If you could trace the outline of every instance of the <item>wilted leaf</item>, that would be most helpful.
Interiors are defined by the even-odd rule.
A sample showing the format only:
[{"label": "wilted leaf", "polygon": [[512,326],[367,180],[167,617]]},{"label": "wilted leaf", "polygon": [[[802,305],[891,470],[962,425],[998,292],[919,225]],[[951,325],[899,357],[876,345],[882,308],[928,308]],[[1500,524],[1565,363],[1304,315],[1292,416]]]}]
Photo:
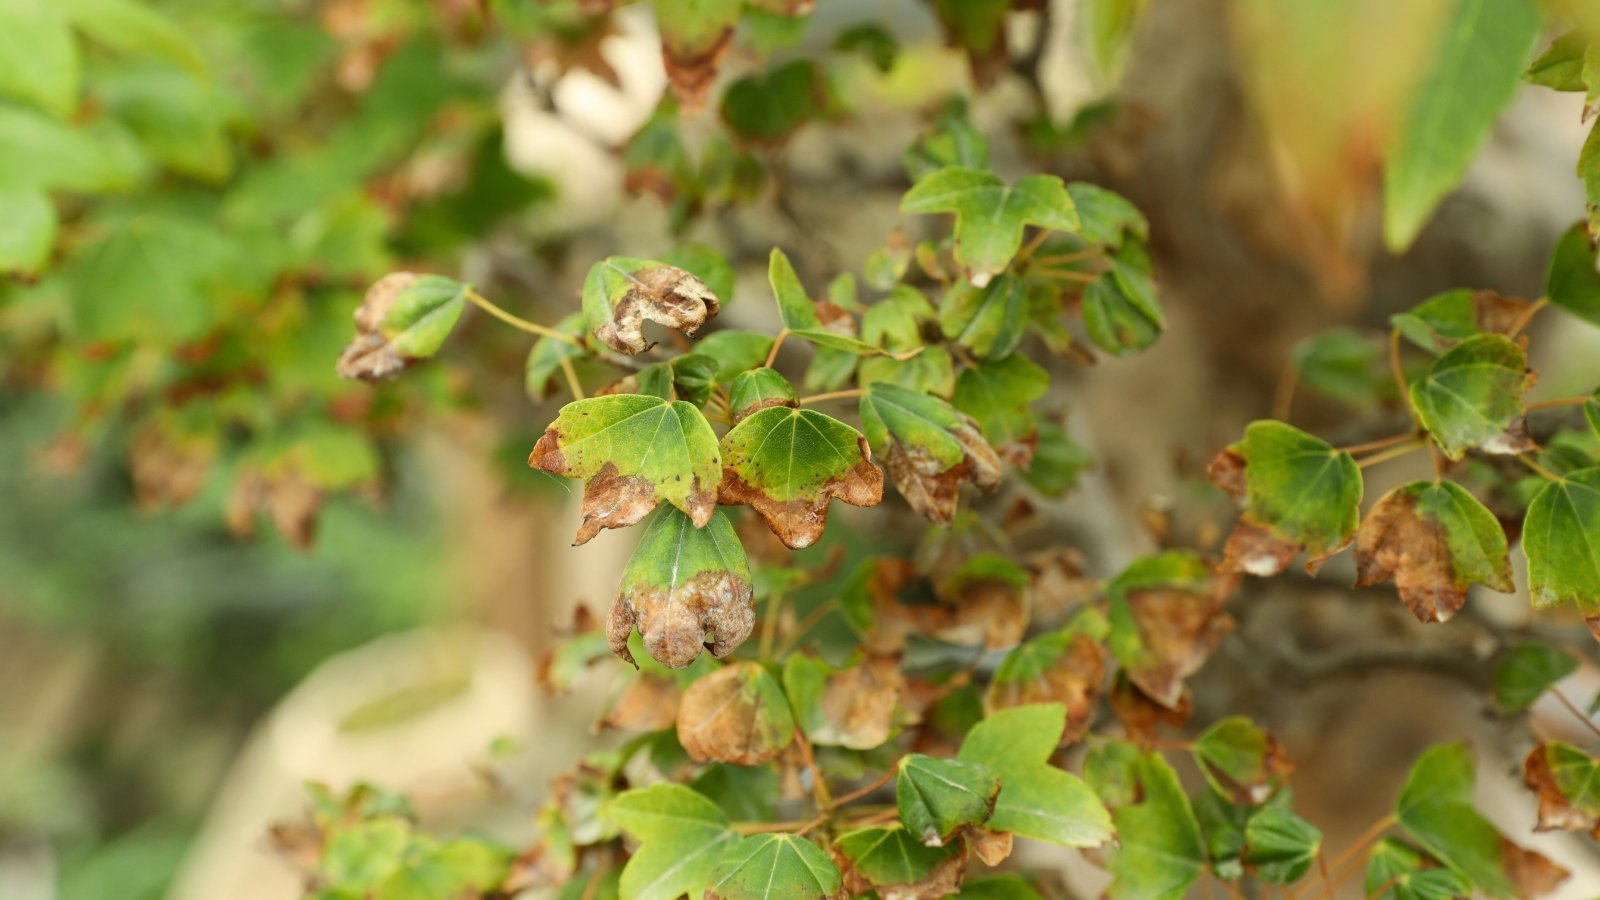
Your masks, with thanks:
[{"label": "wilted leaf", "polygon": [[1358,574],[1355,587],[1364,587],[1394,579],[1401,599],[1421,622],[1446,621],[1462,608],[1469,584],[1480,583],[1507,594],[1514,589],[1504,531],[1497,518],[1468,491],[1453,482],[1417,481],[1392,490],[1373,506],[1357,531],[1354,551]]},{"label": "wilted leaf", "polygon": [[759,663],[747,662],[727,666],[692,683],[685,692],[679,708],[677,731],[679,740],[692,759],[702,762],[709,761],[754,765],[773,759],[793,741],[794,722],[782,689]]},{"label": "wilted leaf", "polygon": [[703,414],[690,403],[637,394],[618,394],[584,399],[565,405],[530,453],[529,466],[559,475],[585,479],[582,516],[575,543],[583,544],[605,528],[627,527],[639,521],[663,499],[688,515],[697,527],[707,524],[716,505],[715,492],[723,474],[716,436]]},{"label": "wilted leaf", "polygon": [[1212,787],[1222,796],[1237,804],[1260,804],[1266,802],[1283,783],[1293,767],[1274,738],[1244,717],[1234,716],[1216,722],[1194,740],[1192,750],[1197,765]]},{"label": "wilted leaf", "polygon": [[1384,164],[1384,235],[1387,246],[1397,252],[1408,247],[1442,198],[1460,181],[1496,118],[1515,92],[1539,34],[1542,18],[1537,4],[1518,0],[1456,0],[1446,21],[1433,32],[1439,37],[1412,96],[1409,111],[1398,119],[1399,126],[1386,149]]},{"label": "wilted leaf", "polygon": [[1523,422],[1523,395],[1533,382],[1523,350],[1510,339],[1498,334],[1483,334],[1464,341],[1437,358],[1427,376],[1410,385],[1410,399],[1422,423],[1450,459],[1460,459],[1468,449],[1477,448],[1489,453],[1514,454],[1534,449]]},{"label": "wilted leaf", "polygon": [[1110,633],[1108,646],[1125,668],[1128,678],[1157,703],[1175,710],[1182,699],[1185,679],[1200,669],[1234,626],[1224,607],[1237,585],[1237,576],[1215,573],[1194,554],[1174,551],[1137,560],[1115,578],[1106,587]]},{"label": "wilted leaf", "polygon": [[797,407],[798,398],[793,386],[780,374],[773,369],[762,367],[743,372],[734,378],[729,391],[729,407],[736,425],[756,413],[771,407]]},{"label": "wilted leaf", "polygon": [[1450,900],[1467,895],[1471,889],[1470,883],[1455,871],[1442,867],[1431,859],[1425,859],[1414,849],[1395,839],[1386,838],[1374,848],[1365,877],[1365,891],[1372,900]]},{"label": "wilted leaf", "polygon": [[1169,706],[1154,700],[1128,678],[1126,670],[1118,670],[1107,699],[1107,704],[1129,740],[1148,745],[1158,740],[1162,725],[1181,730],[1193,715],[1193,696],[1185,685],[1175,703]]},{"label": "wilted leaf", "polygon": [[1548,742],[1534,748],[1524,761],[1524,782],[1539,796],[1539,820],[1535,831],[1566,830],[1594,831],[1600,825],[1600,765],[1593,757],[1573,746],[1560,742]]},{"label": "wilted leaf", "polygon": [[586,277],[582,292],[583,314],[588,327],[605,346],[624,354],[635,355],[644,352],[654,345],[645,340],[642,331],[644,321],[649,320],[691,335],[720,312],[720,301],[702,281],[685,270],[651,260],[612,256],[594,264]]},{"label": "wilted leaf", "polygon": [[859,404],[864,433],[874,452],[882,457],[889,476],[914,510],[938,524],[949,524],[956,513],[961,482],[969,480],[982,490],[990,491],[999,486],[1001,473],[999,458],[983,437],[975,422],[942,400],[879,381],[869,385]]},{"label": "wilted leaf", "polygon": [[883,745],[890,736],[896,705],[905,683],[897,659],[891,656],[869,655],[841,669],[835,669],[818,658],[797,654],[790,657],[784,667],[783,684],[800,728],[815,745],[844,747],[859,750],[868,750]]},{"label": "wilted leaf", "polygon": [[1464,743],[1439,745],[1425,752],[1410,771],[1397,801],[1396,816],[1401,825],[1427,850],[1482,891],[1495,897],[1534,897],[1546,892],[1566,877],[1565,871],[1537,854],[1509,842],[1472,807],[1474,769],[1470,751]]},{"label": "wilted leaf", "polygon": [[709,799],[681,785],[660,784],[621,793],[606,808],[608,816],[640,843],[622,871],[621,895],[639,900],[675,900],[685,894],[697,898],[713,883],[724,851],[739,838],[728,827],[726,816]]},{"label": "wilted leaf", "polygon": [[1493,683],[1496,705],[1502,714],[1511,714],[1527,709],[1556,683],[1570,675],[1577,669],[1578,660],[1570,654],[1557,647],[1547,644],[1527,643],[1515,646],[1504,653],[1496,664]]},{"label": "wilted leaf", "polygon": [[662,35],[662,53],[667,74],[674,94],[685,109],[693,113],[703,108],[729,47],[744,4],[742,0],[655,0],[654,7],[657,25]]},{"label": "wilted leaf", "polygon": [[896,799],[901,821],[907,830],[927,846],[944,846],[962,827],[980,825],[987,821],[993,811],[1001,785],[994,771],[979,763],[935,758],[912,752],[901,758],[896,776]]},{"label": "wilted leaf", "polygon": [[[1595,249],[1584,223],[1578,223],[1563,233],[1554,250],[1548,270],[1546,292],[1551,303],[1593,324],[1600,324],[1600,273],[1597,269]],[[1591,145],[1600,146],[1600,142],[1592,136],[1585,146],[1586,155]]]},{"label": "wilted leaf", "polygon": [[663,508],[653,517],[626,567],[608,619],[607,632],[613,652],[630,663],[635,662],[626,644],[635,624],[651,657],[671,668],[685,668],[706,648],[721,659],[747,639],[755,620],[753,589],[747,559],[730,522],[717,510],[703,528],[696,528],[688,517],[671,508]]},{"label": "wilted leaf", "polygon": [[882,500],[883,472],[872,462],[866,439],[851,427],[815,410],[776,406],[750,414],[724,436],[720,448],[724,468],[717,501],[726,505],[750,504],[780,539],[791,548],[808,547],[820,537],[825,527],[829,502],[832,497],[856,506],[873,506]]},{"label": "wilted leaf", "polygon": [[1020,466],[1026,466],[1034,459],[1039,430],[1030,405],[1048,392],[1049,374],[1022,354],[1012,354],[996,360],[982,362],[964,369],[958,379],[952,401],[955,407],[978,422],[984,437],[1003,459]]},{"label": "wilted leaf", "polygon": [[1037,704],[998,711],[987,716],[969,731],[958,754],[959,760],[987,765],[1000,777],[1002,789],[986,828],[1068,846],[1091,847],[1104,843],[1112,835],[1110,816],[1093,791],[1080,778],[1048,764],[1066,724],[1066,708],[1059,704]]},{"label": "wilted leaf", "polygon": [[842,873],[845,889],[854,895],[875,891],[884,900],[937,900],[957,892],[965,867],[965,852],[959,844],[940,847],[924,847],[906,829],[894,827],[861,829],[840,836],[834,843],[832,853]]},{"label": "wilted leaf", "polygon": [[1067,711],[1067,724],[1061,736],[1061,745],[1071,744],[1082,738],[1092,724],[1105,676],[1105,655],[1099,643],[1083,633],[1067,629],[1044,634],[1029,640],[1009,653],[997,669],[986,690],[984,701],[986,711],[991,714],[1004,709],[1042,703],[1061,703]]},{"label": "wilted leaf", "polygon": [[371,286],[354,315],[357,334],[341,353],[336,367],[340,377],[373,381],[392,377],[420,360],[434,356],[457,322],[465,307],[467,286],[443,276],[397,272],[387,275]]},{"label": "wilted leaf", "polygon": [[1282,571],[1302,550],[1307,554],[1307,570],[1314,573],[1322,561],[1343,549],[1352,540],[1358,524],[1362,485],[1361,473],[1351,455],[1282,422],[1263,420],[1247,425],[1244,440],[1228,448],[1211,462],[1209,473],[1214,483],[1245,502],[1245,512],[1225,546],[1225,569],[1266,577]]},{"label": "wilted leaf", "polygon": [[1137,898],[1141,900],[1181,900],[1203,872],[1208,858],[1195,814],[1172,769],[1157,752],[1143,754],[1130,768],[1136,787],[1134,794],[1140,801],[1116,807],[1114,817],[1120,845],[1109,853],[1107,866],[1114,878],[1107,895],[1113,898]]},{"label": "wilted leaf", "polygon": [[966,347],[980,360],[991,360],[1006,356],[1014,350],[1022,338],[1027,321],[1027,298],[1021,281],[1013,275],[1001,275],[980,288],[964,282],[950,286],[941,300],[939,322],[943,333],[950,339]]},{"label": "wilted leaf", "polygon": [[1589,468],[1570,473],[1563,479],[1547,483],[1532,500],[1523,526],[1522,545],[1528,560],[1529,591],[1536,608],[1574,602],[1587,617],[1600,613],[1600,562],[1592,548],[1600,538],[1600,469]]},{"label": "wilted leaf", "polygon": [[750,834],[727,848],[719,865],[719,877],[705,895],[713,900],[785,900],[792,898],[830,898],[840,895],[841,877],[835,864],[823,850],[797,834]]},{"label": "wilted leaf", "polygon": [[605,715],[600,721],[599,726],[636,731],[655,731],[673,726],[676,721],[680,696],[679,686],[675,681],[645,672],[639,672],[631,678],[621,692],[610,703]]},{"label": "wilted leaf", "polygon": [[1080,226],[1073,202],[1060,178],[1050,175],[1028,175],[1009,186],[991,171],[952,166],[924,175],[902,199],[901,210],[911,213],[955,213],[955,257],[972,272],[972,282],[980,287],[1005,268],[1020,248],[1025,224],[1061,231],[1074,231]]},{"label": "wilted leaf", "polygon": [[1244,835],[1246,847],[1244,862],[1256,868],[1258,876],[1264,881],[1280,884],[1292,884],[1306,875],[1321,849],[1322,836],[1321,831],[1279,803],[1271,803],[1254,813],[1247,823]]}]

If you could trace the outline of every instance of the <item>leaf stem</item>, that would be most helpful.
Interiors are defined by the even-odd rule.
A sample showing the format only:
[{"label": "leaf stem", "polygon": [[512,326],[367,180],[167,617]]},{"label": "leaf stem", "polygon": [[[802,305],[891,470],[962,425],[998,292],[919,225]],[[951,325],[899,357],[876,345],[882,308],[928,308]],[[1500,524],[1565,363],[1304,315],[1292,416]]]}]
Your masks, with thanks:
[{"label": "leaf stem", "polygon": [[773,366],[780,349],[790,333],[789,328],[785,327],[775,336],[773,344],[762,366],[769,368]]},{"label": "leaf stem", "polygon": [[834,800],[835,808],[843,806],[869,795],[891,781],[897,774],[899,762],[897,760],[884,775],[867,785],[840,796]]},{"label": "leaf stem", "polygon": [[1533,302],[1513,324],[1507,331],[1507,338],[1514,338],[1522,332],[1543,309],[1549,305],[1550,301],[1547,295]]},{"label": "leaf stem", "polygon": [[810,742],[798,726],[794,733],[796,743],[799,748],[804,762],[812,776],[814,801],[821,816],[828,817],[833,809],[833,803],[823,775],[816,763]]},{"label": "leaf stem", "polygon": [[810,820],[797,820],[774,822],[742,822],[734,823],[729,827],[735,832],[745,835],[779,832],[791,832],[799,834],[804,834],[826,821],[825,817],[820,816]]},{"label": "leaf stem", "polygon": [[1580,395],[1556,398],[1527,403],[1525,407],[1528,411],[1581,405],[1593,398],[1593,394]]},{"label": "leaf stem", "polygon": [[1096,282],[1101,276],[1097,274],[1092,274],[1066,270],[1041,269],[1034,273],[1049,279],[1062,280],[1086,284]]},{"label": "leaf stem", "polygon": [[465,298],[490,314],[513,327],[526,332],[564,342],[579,348],[587,350],[582,341],[569,335],[521,318],[510,313],[485,298],[474,289],[468,288],[464,293]]},{"label": "leaf stem", "polygon": [[569,388],[575,401],[585,399],[585,395],[570,358],[564,355],[559,358],[559,364]]},{"label": "leaf stem", "polygon": [[1373,465],[1406,455],[1422,447],[1425,442],[1419,439],[1413,438],[1411,442],[1377,453],[1357,461],[1358,467],[1363,469]]},{"label": "leaf stem", "polygon": [[781,659],[794,649],[800,638],[804,635],[837,607],[837,601],[830,599],[820,603],[808,613],[806,617],[796,624],[778,648],[773,658]]},{"label": "leaf stem", "polygon": [[1034,265],[1043,266],[1076,262],[1098,258],[1104,254],[1100,248],[1090,248],[1085,250],[1032,258],[1031,261]]},{"label": "leaf stem", "polygon": [[1300,379],[1300,366],[1291,359],[1285,366],[1281,374],[1274,396],[1272,408],[1272,417],[1283,422],[1287,422],[1289,417],[1296,388]]},{"label": "leaf stem", "polygon": [[[1359,857],[1360,852],[1380,836],[1398,821],[1392,813],[1384,816],[1368,828],[1331,862],[1327,864],[1326,870],[1337,873],[1351,860]],[[1296,898],[1305,896],[1314,885],[1295,894]],[[1335,885],[1342,883],[1345,876],[1340,876]]]},{"label": "leaf stem", "polygon": [[1050,229],[1040,228],[1024,247],[1023,246],[1016,256],[1016,263],[1026,263],[1051,234]]},{"label": "leaf stem", "polygon": [[1527,467],[1536,473],[1549,480],[1559,482],[1564,480],[1561,476],[1554,473],[1533,460],[1525,454],[1518,454],[1516,458]]},{"label": "leaf stem", "polygon": [[1417,422],[1417,415],[1410,398],[1409,391],[1401,361],[1401,332],[1397,329],[1392,329],[1389,348],[1389,356],[1392,373],[1395,380],[1400,401],[1413,421]]},{"label": "leaf stem", "polygon": [[780,593],[773,593],[769,599],[761,633],[758,652],[761,659],[771,658],[770,653],[784,602],[784,595]]},{"label": "leaf stem", "polygon": [[1409,439],[1415,439],[1416,435],[1413,431],[1371,441],[1340,447],[1336,449],[1354,455],[1384,449],[1403,443]]},{"label": "leaf stem", "polygon": [[1600,736],[1600,726],[1594,721],[1592,717],[1586,714],[1571,701],[1559,688],[1552,686],[1549,691],[1570,713],[1584,724],[1595,736]]},{"label": "leaf stem", "polygon": [[797,402],[801,405],[808,405],[818,402],[828,400],[858,398],[866,395],[866,390],[860,388],[834,391],[800,397]]}]

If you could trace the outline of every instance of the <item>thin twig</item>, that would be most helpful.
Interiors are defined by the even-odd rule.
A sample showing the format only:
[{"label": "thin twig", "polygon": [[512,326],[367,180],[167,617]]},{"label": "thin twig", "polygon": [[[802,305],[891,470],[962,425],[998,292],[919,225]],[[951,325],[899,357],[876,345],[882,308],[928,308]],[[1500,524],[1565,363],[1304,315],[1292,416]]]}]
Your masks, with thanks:
[{"label": "thin twig", "polygon": [[1090,274],[1067,270],[1042,269],[1034,272],[1041,277],[1087,284],[1097,281],[1101,276],[1097,274]]},{"label": "thin twig", "polygon": [[837,601],[829,599],[820,603],[804,618],[793,627],[778,648],[773,658],[782,659],[795,648],[801,638],[813,627],[837,608]]},{"label": "thin twig", "polygon": [[569,388],[575,401],[586,398],[570,358],[564,355],[559,358],[559,364]]},{"label": "thin twig", "polygon": [[1280,377],[1274,396],[1272,407],[1272,414],[1273,418],[1284,422],[1288,421],[1293,399],[1300,377],[1300,368],[1292,359],[1286,365]]},{"label": "thin twig", "polygon": [[1530,410],[1538,410],[1578,405],[1582,405],[1593,398],[1592,394],[1555,398],[1527,403],[1525,409]]},{"label": "thin twig", "polygon": [[832,812],[833,804],[826,783],[826,779],[816,763],[810,743],[801,730],[796,728],[794,734],[796,743],[799,748],[804,762],[812,776],[814,801],[821,815],[826,816]]},{"label": "thin twig", "polygon": [[1527,467],[1536,473],[1551,481],[1563,481],[1562,476],[1555,474],[1530,458],[1527,454],[1519,454],[1515,457]]},{"label": "thin twig", "polygon": [[1033,237],[1018,253],[1015,258],[1017,263],[1026,262],[1032,255],[1048,238],[1051,233],[1050,229],[1040,228]]},{"label": "thin twig", "polygon": [[867,393],[865,389],[847,389],[810,395],[799,398],[797,402],[801,405],[808,405],[822,401],[840,399],[858,398],[863,396]]},{"label": "thin twig", "polygon": [[1514,338],[1522,332],[1532,321],[1550,302],[1548,297],[1542,297],[1532,303],[1512,325],[1507,331],[1507,337]]},{"label": "thin twig", "polygon": [[1036,257],[1032,258],[1031,262],[1037,266],[1045,266],[1070,263],[1093,259],[1103,256],[1103,252],[1099,247],[1067,253]]},{"label": "thin twig", "polygon": [[1418,416],[1411,402],[1401,360],[1401,332],[1395,328],[1391,333],[1389,352],[1390,363],[1393,376],[1395,380],[1400,401],[1414,422]]},{"label": "thin twig", "polygon": [[521,318],[510,313],[483,297],[474,290],[468,289],[464,294],[465,298],[500,320],[520,330],[567,343],[582,349],[586,349],[581,341],[572,336]]},{"label": "thin twig", "polygon": [[898,768],[898,759],[882,777],[867,785],[836,798],[834,804],[835,808],[841,807],[872,793],[885,785],[897,776]]},{"label": "thin twig", "polygon": [[773,366],[779,351],[784,342],[790,334],[789,328],[785,327],[778,332],[763,366],[769,368]]},{"label": "thin twig", "polygon": [[1412,453],[1423,446],[1424,442],[1414,438],[1412,442],[1383,451],[1357,461],[1358,468],[1364,468]]},{"label": "thin twig", "polygon": [[1582,722],[1595,736],[1600,736],[1600,726],[1588,715],[1580,709],[1558,688],[1552,686],[1549,691],[1571,714]]},{"label": "thin twig", "polygon": [[1416,435],[1412,431],[1383,438],[1361,443],[1339,447],[1337,449],[1353,455],[1386,449],[1397,445],[1411,439],[1415,439]]}]

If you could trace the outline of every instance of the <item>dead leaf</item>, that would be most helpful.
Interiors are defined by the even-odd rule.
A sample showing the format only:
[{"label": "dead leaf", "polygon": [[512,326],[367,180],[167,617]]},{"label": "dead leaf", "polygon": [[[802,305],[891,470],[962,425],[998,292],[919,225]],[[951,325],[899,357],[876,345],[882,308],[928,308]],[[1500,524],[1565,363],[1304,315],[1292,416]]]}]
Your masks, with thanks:
[{"label": "dead leaf", "polygon": [[[1283,572],[1304,548],[1301,544],[1281,537],[1268,527],[1254,522],[1247,513],[1241,516],[1225,545],[1222,568],[1231,572],[1240,572],[1262,577],[1268,577]],[[1309,573],[1314,575],[1320,561],[1307,561],[1306,567]]]},{"label": "dead leaf", "polygon": [[846,473],[821,484],[814,495],[778,500],[763,490],[746,482],[732,466],[725,466],[717,497],[718,504],[727,506],[749,505],[755,510],[780,541],[789,548],[800,549],[811,546],[824,532],[831,499],[859,507],[872,507],[882,501],[884,474],[872,461],[866,440],[858,440],[861,460]]},{"label": "dead leaf", "polygon": [[723,30],[707,42],[700,44],[679,44],[670,40],[663,40],[662,52],[665,69],[673,92],[685,113],[695,114],[704,109],[712,87],[720,71],[723,60],[732,44],[734,29],[730,27]]},{"label": "dead leaf", "polygon": [[993,831],[977,826],[968,826],[962,830],[968,847],[986,866],[995,867],[1011,855],[1013,847],[1013,833]]},{"label": "dead leaf", "polygon": [[888,740],[894,721],[894,713],[905,683],[897,655],[869,655],[856,665],[830,675],[821,694],[820,709],[826,723],[810,731],[814,743],[864,750],[879,747]]},{"label": "dead leaf", "polygon": [[323,492],[291,471],[270,478],[259,470],[251,469],[238,474],[225,504],[224,517],[230,532],[240,538],[253,538],[257,513],[265,513],[285,540],[300,550],[309,550],[314,542],[316,518],[324,499]]},{"label": "dead leaf", "polygon": [[755,618],[752,584],[727,571],[705,571],[674,585],[670,591],[659,586],[640,584],[615,598],[606,623],[611,650],[626,662],[635,663],[627,644],[632,630],[637,625],[645,648],[653,658],[672,669],[688,667],[704,648],[720,659],[735,650],[752,632]]},{"label": "dead leaf", "polygon": [[846,892],[852,897],[874,893],[882,900],[941,900],[959,893],[966,867],[966,854],[961,852],[954,853],[942,860],[922,879],[914,883],[876,885],[860,871],[850,859],[830,846],[829,851],[839,869]]},{"label": "dead leaf", "polygon": [[[1478,581],[1505,593],[1513,589],[1503,543],[1496,553],[1474,535],[1474,527],[1484,524],[1467,516],[1480,516],[1492,530],[1497,528],[1490,513],[1480,507],[1467,509],[1476,502],[1459,487],[1423,483],[1403,485],[1382,497],[1366,515],[1356,533],[1354,555],[1358,573],[1355,587],[1365,587],[1394,579],[1401,599],[1421,622],[1445,622],[1463,607],[1469,583]],[[1453,515],[1459,526],[1455,540],[1440,515]],[[1428,497],[1427,513],[1418,504]]]},{"label": "dead leaf", "polygon": [[678,710],[677,731],[678,739],[690,757],[699,762],[713,761],[755,766],[777,757],[793,741],[793,720],[782,691],[759,663],[748,662],[727,666],[692,683],[684,693]]},{"label": "dead leaf", "polygon": [[1061,703],[1067,707],[1067,721],[1059,745],[1066,746],[1080,740],[1091,727],[1101,694],[1106,672],[1105,650],[1099,644],[1084,634],[1072,634],[1059,660],[1029,680],[992,682],[985,696],[985,705],[989,712],[1019,706],[1040,703]]},{"label": "dead leaf", "polygon": [[1033,603],[1033,618],[1036,623],[1056,624],[1063,620],[1067,612],[1099,592],[1098,580],[1085,577],[1082,554],[1074,547],[1058,547],[1030,555],[1025,562],[1032,581]]},{"label": "dead leaf", "polygon": [[1568,870],[1537,852],[1520,846],[1501,836],[1501,856],[1505,874],[1521,898],[1535,898],[1555,891],[1570,875]]},{"label": "dead leaf", "polygon": [[677,719],[680,694],[676,681],[647,673],[638,673],[615,699],[598,725],[599,729],[612,728],[635,731],[655,731],[673,726]]},{"label": "dead leaf", "polygon": [[143,509],[181,506],[195,497],[205,485],[217,453],[216,441],[203,436],[177,434],[155,422],[139,431],[130,443],[128,451],[129,469],[137,505]]},{"label": "dead leaf", "polygon": [[951,434],[962,447],[964,455],[960,462],[947,468],[925,447],[896,440],[887,446],[883,455],[888,476],[913,509],[936,524],[949,525],[954,518],[959,502],[961,483],[969,480],[982,491],[991,492],[1001,484],[1001,458],[983,438],[975,423],[968,419],[949,430]]},{"label": "dead leaf", "polygon": [[1182,692],[1176,704],[1170,707],[1157,703],[1126,678],[1119,675],[1108,698],[1108,703],[1114,715],[1122,725],[1129,739],[1142,744],[1148,744],[1158,738],[1160,726],[1165,725],[1181,730],[1193,713],[1193,699],[1186,686],[1182,688]]},{"label": "dead leaf", "polygon": [[1539,798],[1538,822],[1534,831],[1575,830],[1591,831],[1600,825],[1600,818],[1575,807],[1561,790],[1549,763],[1548,753],[1550,745],[1540,744],[1529,753],[1524,762],[1524,782]]},{"label": "dead leaf", "polygon": [[649,320],[691,335],[720,312],[720,302],[713,292],[699,279],[683,269],[666,265],[656,265],[623,274],[625,287],[619,298],[609,298],[611,317],[596,330],[596,337],[606,346],[623,354],[634,355],[648,351],[654,344],[645,340],[642,333],[643,321]]},{"label": "dead leaf", "polygon": [[1170,708],[1177,708],[1185,691],[1184,680],[1197,672],[1235,626],[1233,619],[1225,612],[1225,605],[1238,583],[1238,576],[1218,575],[1213,578],[1210,593],[1171,587],[1159,587],[1129,591],[1127,598],[1148,662],[1127,668],[1127,675],[1151,699]]}]

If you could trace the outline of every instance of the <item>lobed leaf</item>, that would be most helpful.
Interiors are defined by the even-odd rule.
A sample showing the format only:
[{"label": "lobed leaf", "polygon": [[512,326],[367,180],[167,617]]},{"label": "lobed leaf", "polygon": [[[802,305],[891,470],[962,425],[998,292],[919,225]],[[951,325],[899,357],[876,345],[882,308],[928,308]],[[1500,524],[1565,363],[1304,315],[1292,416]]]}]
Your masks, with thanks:
[{"label": "lobed leaf", "polygon": [[980,825],[989,820],[1002,785],[994,771],[979,763],[936,758],[913,752],[901,758],[896,775],[896,800],[903,826],[926,846],[944,846],[963,827]]},{"label": "lobed leaf", "polygon": [[840,895],[842,883],[839,871],[826,852],[801,836],[780,833],[749,835],[728,846],[719,865],[719,875],[705,895],[714,900],[787,900],[791,898],[832,898]]},{"label": "lobed leaf", "polygon": [[1536,608],[1574,603],[1588,617],[1600,612],[1600,526],[1600,469],[1588,468],[1570,473],[1562,479],[1546,483],[1533,498],[1524,521],[1522,543],[1528,562],[1529,591]]},{"label": "lobed leaf", "polygon": [[1307,555],[1307,570],[1314,573],[1323,561],[1352,542],[1359,520],[1362,478],[1353,458],[1323,441],[1282,422],[1262,420],[1247,426],[1244,440],[1228,448],[1211,463],[1209,473],[1213,482],[1245,502],[1245,513],[1226,544],[1224,566],[1227,570],[1261,576],[1278,574],[1303,550]]},{"label": "lobed leaf", "polygon": [[933,900],[951,895],[958,890],[965,867],[965,849],[958,844],[930,848],[920,844],[910,832],[898,826],[890,828],[866,828],[843,834],[834,841],[832,852],[842,874],[845,887],[853,896],[873,891],[886,900]]},{"label": "lobed leaf", "polygon": [[1118,807],[1113,814],[1120,843],[1106,861],[1113,878],[1107,893],[1110,898],[1139,898],[1143,900],[1181,900],[1204,871],[1208,857],[1193,808],[1179,785],[1176,774],[1157,752],[1142,754],[1130,769],[1140,801]]},{"label": "lobed leaf", "polygon": [[902,200],[901,210],[911,213],[953,213],[955,217],[955,259],[972,272],[972,283],[981,287],[1006,268],[1020,248],[1025,224],[1061,231],[1075,231],[1080,225],[1072,200],[1060,178],[1049,175],[1028,175],[1009,186],[992,172],[960,166],[948,166],[921,177]]},{"label": "lobed leaf", "polygon": [[1442,452],[1451,459],[1460,459],[1468,449],[1480,449],[1487,453],[1506,454],[1522,453],[1535,448],[1525,430],[1523,395],[1535,379],[1527,369],[1525,352],[1516,343],[1500,334],[1484,334],[1465,340],[1436,359],[1427,376],[1410,385],[1410,399],[1422,425],[1432,435]]},{"label": "lobed leaf", "polygon": [[738,839],[722,812],[707,798],[684,786],[667,783],[621,793],[605,807],[608,817],[640,843],[621,873],[621,895],[638,900],[675,900],[684,894],[698,897],[714,882],[723,855]]},{"label": "lobed leaf", "polygon": [[1497,518],[1468,491],[1455,483],[1418,481],[1393,489],[1372,507],[1356,533],[1354,554],[1358,573],[1355,587],[1364,587],[1394,579],[1402,601],[1421,622],[1446,622],[1464,605],[1468,585],[1478,582],[1506,594],[1514,590],[1505,533]]},{"label": "lobed leaf", "polygon": [[911,507],[935,523],[948,524],[955,515],[961,483],[968,480],[986,492],[998,487],[1000,480],[1000,460],[973,420],[940,399],[882,382],[868,384],[859,406],[865,436],[872,450],[882,457],[889,476]]},{"label": "lobed leaf", "polygon": [[1102,845],[1112,835],[1110,815],[1091,789],[1080,778],[1048,764],[1066,724],[1066,708],[1059,704],[1037,704],[998,711],[987,716],[967,733],[957,758],[962,761],[986,765],[999,776],[1002,789],[986,827],[1065,846],[1086,847]]},{"label": "lobed leaf", "polygon": [[590,269],[582,288],[582,306],[586,324],[602,344],[620,353],[637,356],[655,345],[645,340],[642,331],[644,320],[653,321],[692,336],[720,311],[720,301],[701,280],[685,270],[652,260],[613,256],[597,262]]},{"label": "lobed leaf", "polygon": [[1282,786],[1293,767],[1274,738],[1245,717],[1233,716],[1219,721],[1200,734],[1192,743],[1191,751],[1198,767],[1210,785],[1222,796],[1237,804],[1260,804],[1266,802]]}]

